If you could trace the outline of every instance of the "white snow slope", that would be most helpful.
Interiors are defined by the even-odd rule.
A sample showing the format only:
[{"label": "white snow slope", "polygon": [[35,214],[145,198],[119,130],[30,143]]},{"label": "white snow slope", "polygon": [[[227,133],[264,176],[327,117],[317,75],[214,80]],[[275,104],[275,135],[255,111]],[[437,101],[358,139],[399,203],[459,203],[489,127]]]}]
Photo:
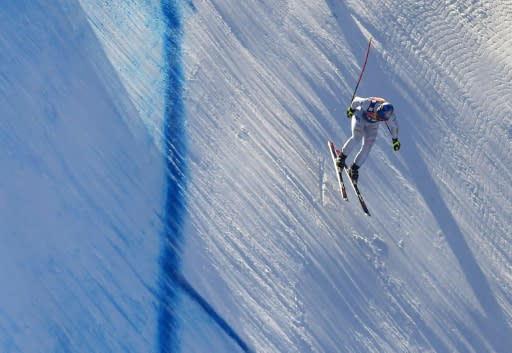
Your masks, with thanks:
[{"label": "white snow slope", "polygon": [[[0,145],[1,149],[0,204],[1,241],[0,349],[5,352],[434,352],[511,352],[512,343],[512,190],[511,186],[512,94],[512,6],[509,1],[452,0],[444,2],[377,0],[198,0],[178,1],[183,19],[183,58],[187,152],[186,218],[182,234],[180,301],[173,303],[178,344],[163,345],[158,319],[160,258],[165,217],[166,174],[163,124],[165,103],[163,24],[160,1],[54,1],[54,8],[36,0],[0,5]],[[401,151],[394,152],[384,125],[368,161],[361,169],[360,186],[373,216],[364,216],[352,192],[348,204],[340,199],[326,142],[330,138],[340,145],[350,134],[345,112],[360,70],[369,35],[375,39],[359,94],[384,96],[394,103],[400,122]]]}]

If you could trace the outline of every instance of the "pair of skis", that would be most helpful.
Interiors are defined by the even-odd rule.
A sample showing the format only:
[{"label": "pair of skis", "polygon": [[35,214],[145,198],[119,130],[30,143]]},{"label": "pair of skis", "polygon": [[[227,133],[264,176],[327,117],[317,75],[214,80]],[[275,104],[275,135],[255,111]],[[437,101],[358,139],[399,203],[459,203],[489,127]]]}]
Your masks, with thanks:
[{"label": "pair of skis", "polygon": [[340,152],[336,150],[334,143],[332,141],[328,141],[328,145],[333,162],[336,171],[338,183],[342,198],[348,202],[348,197],[345,185],[343,178],[343,169],[344,169],[355,193],[359,201],[363,211],[367,216],[370,216],[370,213],[362,196],[357,183],[353,181],[350,177],[346,168],[341,168],[336,165],[336,160]]}]

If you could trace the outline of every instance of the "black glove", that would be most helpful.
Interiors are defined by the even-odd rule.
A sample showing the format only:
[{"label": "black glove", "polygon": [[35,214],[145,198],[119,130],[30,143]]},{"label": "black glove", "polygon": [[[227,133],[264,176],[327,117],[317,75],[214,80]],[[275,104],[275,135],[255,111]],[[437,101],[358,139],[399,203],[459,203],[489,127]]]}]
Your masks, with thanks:
[{"label": "black glove", "polygon": [[400,149],[400,142],[398,138],[393,138],[392,140],[392,144],[394,151],[399,151]]},{"label": "black glove", "polygon": [[350,107],[349,107],[346,112],[347,118],[351,118],[354,114],[355,110]]}]

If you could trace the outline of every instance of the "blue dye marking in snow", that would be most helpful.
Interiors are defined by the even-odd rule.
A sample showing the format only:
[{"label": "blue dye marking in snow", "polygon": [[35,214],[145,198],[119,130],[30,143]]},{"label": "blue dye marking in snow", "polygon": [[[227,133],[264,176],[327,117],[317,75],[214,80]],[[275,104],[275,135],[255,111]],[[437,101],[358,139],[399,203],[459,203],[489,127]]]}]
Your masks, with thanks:
[{"label": "blue dye marking in snow", "polygon": [[183,217],[185,210],[186,166],[185,156],[186,152],[185,121],[183,101],[183,89],[184,75],[181,61],[182,57],[181,47],[182,37],[182,15],[177,0],[163,0],[160,5],[165,23],[164,34],[164,61],[167,69],[166,76],[164,131],[165,144],[164,145],[167,186],[165,205],[165,223],[164,238],[160,261],[161,271],[160,280],[160,298],[158,318],[158,348],[160,353],[170,353],[179,351],[178,324],[175,312],[180,284],[176,282],[175,273],[180,270],[180,257],[182,245],[182,235]]},{"label": "blue dye marking in snow", "polygon": [[175,273],[175,281],[180,285],[184,292],[200,306],[208,315],[224,332],[228,336],[235,341],[244,353],[253,353],[253,352],[248,345],[236,332],[215,310],[190,284],[187,280],[177,273]]},{"label": "blue dye marking in snow", "polygon": [[185,196],[187,171],[185,158],[186,154],[186,136],[183,94],[184,74],[181,60],[182,26],[183,17],[178,4],[179,0],[162,0],[161,7],[165,23],[164,44],[164,58],[167,69],[166,78],[164,132],[167,181],[167,186],[165,212],[166,222],[164,233],[164,242],[161,255],[160,297],[158,323],[158,345],[159,353],[171,353],[178,352],[180,347],[178,335],[179,329],[176,314],[178,291],[182,291],[197,303],[220,328],[246,353],[252,353],[251,349],[236,332],[190,284],[180,273],[180,256],[182,248],[182,231],[186,200]]}]

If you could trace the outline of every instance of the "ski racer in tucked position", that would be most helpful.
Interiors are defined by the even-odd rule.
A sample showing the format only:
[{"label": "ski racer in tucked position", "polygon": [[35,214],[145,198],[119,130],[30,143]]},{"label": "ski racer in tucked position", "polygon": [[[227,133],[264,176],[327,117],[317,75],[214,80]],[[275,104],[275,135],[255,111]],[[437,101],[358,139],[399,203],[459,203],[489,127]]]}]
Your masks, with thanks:
[{"label": "ski racer in tucked position", "polygon": [[344,144],[336,160],[336,165],[341,168],[346,168],[346,158],[351,153],[355,146],[361,144],[360,148],[354,159],[353,163],[348,170],[348,174],[355,184],[357,182],[360,168],[366,160],[378,134],[379,122],[386,122],[391,134],[393,150],[398,151],[400,148],[400,142],[398,138],[398,125],[396,117],[393,113],[394,109],[392,104],[380,97],[371,97],[365,98],[359,97],[355,97],[347,111],[347,117],[351,119],[351,127],[352,135]]}]

